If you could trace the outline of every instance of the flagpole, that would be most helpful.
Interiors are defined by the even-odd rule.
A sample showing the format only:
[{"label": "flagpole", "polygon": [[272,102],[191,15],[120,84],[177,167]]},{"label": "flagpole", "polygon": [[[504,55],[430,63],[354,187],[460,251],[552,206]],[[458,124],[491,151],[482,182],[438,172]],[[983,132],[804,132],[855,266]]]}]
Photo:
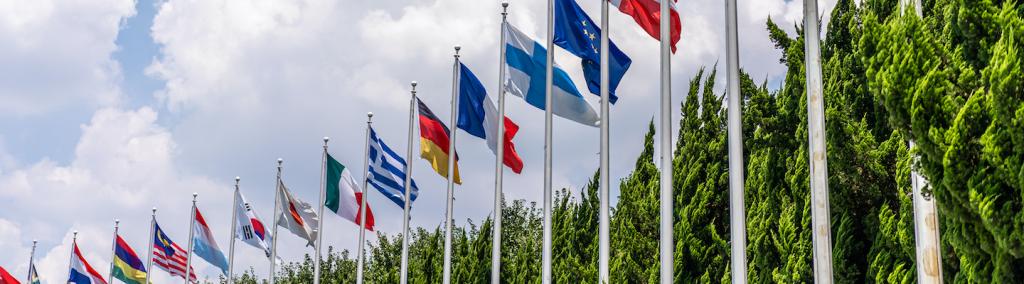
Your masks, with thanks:
[{"label": "flagpole", "polygon": [[[406,173],[404,198],[405,202],[403,208],[403,221],[401,267],[400,284],[407,284],[408,270],[409,230],[409,221],[410,201],[411,175],[410,170],[412,166],[407,166]],[[412,80],[411,85],[410,115],[409,122],[409,136],[407,156],[407,162],[411,163],[412,149],[412,141],[413,130],[416,108],[416,90],[417,82]]]},{"label": "flagpole", "polygon": [[745,207],[744,200],[744,171],[741,108],[742,95],[740,90],[737,18],[737,7],[736,0],[726,0],[726,12],[728,103],[728,111],[729,185],[730,209],[731,273],[732,284],[747,284]]},{"label": "flagpole", "polygon": [[232,219],[230,227],[230,232],[231,238],[229,246],[229,259],[227,280],[227,284],[233,284],[233,269],[235,246],[235,242],[237,237],[237,233],[236,226],[238,221],[237,218],[237,211],[236,213],[238,203],[240,177],[236,176],[235,179],[235,193],[233,197],[233,201],[231,210],[232,214]]},{"label": "flagpole", "polygon": [[364,163],[362,188],[364,192],[360,202],[360,208],[359,213],[360,217],[359,226],[360,226],[357,263],[357,284],[362,284],[363,280],[364,258],[364,241],[365,237],[366,205],[369,191],[367,187],[369,176],[369,153],[370,133],[372,125],[373,112],[367,112],[367,120],[366,137],[364,149]]},{"label": "flagpole", "polygon": [[818,21],[817,0],[804,0],[804,19],[806,75],[810,171],[810,178],[812,225],[813,259],[815,283],[829,284],[833,282],[832,261],[832,254],[829,195],[828,188],[827,160],[825,134],[822,77],[820,61],[820,45]]},{"label": "flagpole", "polygon": [[275,186],[275,203],[272,228],[273,227],[271,238],[272,238],[270,265],[270,283],[272,284],[276,283],[276,276],[275,272],[277,256],[277,248],[279,212],[277,211],[280,206],[280,200],[279,187],[281,179],[283,158],[277,158],[277,172]]},{"label": "flagpole", "polygon": [[193,243],[194,235],[194,229],[196,206],[196,204],[198,193],[193,192],[193,201],[191,213],[191,217],[188,244],[188,248],[186,261],[185,282],[186,284],[190,283],[190,275],[193,273],[191,269],[191,264],[192,254],[194,242]]},{"label": "flagpole", "polygon": [[554,20],[554,0],[548,0],[548,11],[546,52],[545,95],[545,121],[544,144],[545,153],[544,162],[543,223],[542,268],[542,283],[547,284],[551,283],[551,275],[552,253],[551,249],[552,221],[552,195],[552,119],[553,110],[552,101],[553,86]]},{"label": "flagpole", "polygon": [[323,139],[324,144],[323,149],[321,168],[319,203],[318,206],[318,215],[322,219],[318,222],[315,258],[314,276],[313,283],[318,284],[320,283],[321,267],[321,252],[323,236],[324,235],[323,228],[324,220],[323,215],[324,201],[326,189],[325,187],[326,183],[324,181],[327,151],[329,138],[325,136]]},{"label": "flagpole", "polygon": [[[458,112],[458,100],[460,77],[460,62],[459,57],[460,45],[454,47],[455,52],[454,56],[455,62],[453,74],[453,88],[451,102],[451,120],[450,124],[453,128],[450,134],[450,141],[448,149],[447,195],[446,202],[444,253],[443,272],[443,283],[446,284],[450,283],[451,277],[451,264],[452,254],[451,250],[453,203],[454,173],[456,158],[455,150],[456,128]],[[410,142],[409,159],[411,159],[411,126],[412,120],[410,120]],[[406,173],[407,181],[410,177],[409,172]],[[406,186],[408,189],[409,185],[407,182]]]},{"label": "flagpole", "polygon": [[[111,252],[111,260],[107,280],[113,283],[113,277],[114,261],[116,258],[116,250],[118,233],[119,225],[119,219],[115,219],[115,223],[114,230]],[[30,269],[31,271],[31,266]]]},{"label": "flagpole", "polygon": [[32,273],[34,264],[33,263],[34,259],[34,255],[37,243],[37,240],[33,240],[33,243],[30,255],[30,260],[29,264],[30,264],[26,283],[29,284],[33,284],[32,281]]},{"label": "flagpole", "polygon": [[600,105],[601,118],[600,125],[600,165],[599,198],[600,205],[599,218],[599,283],[609,283],[609,256],[610,252],[609,207],[610,162],[609,143],[610,128],[609,123],[610,103],[608,65],[609,53],[604,51],[609,50],[609,1],[601,1],[601,22],[600,49],[600,94],[601,98]]},{"label": "flagpole", "polygon": [[146,277],[146,284],[150,283],[150,276],[152,275],[153,253],[154,244],[155,238],[154,236],[155,232],[155,215],[157,210],[156,206],[152,208],[151,223],[149,237],[149,243],[147,256]]},{"label": "flagpole", "polygon": [[[674,282],[674,258],[673,251],[674,247],[673,228],[674,223],[672,178],[673,172],[672,126],[671,115],[672,108],[671,103],[671,64],[670,60],[671,50],[670,20],[660,20],[660,27],[661,82],[660,145],[660,162],[661,166],[660,183],[660,283],[665,284]],[[660,19],[671,19],[669,1],[660,1]]]},{"label": "flagpole", "polygon": [[504,121],[505,113],[505,92],[504,88],[505,78],[505,55],[506,51],[505,36],[505,26],[507,23],[508,8],[509,4],[507,0],[503,0],[501,16],[502,16],[499,62],[499,82],[497,90],[498,102],[497,142],[495,180],[494,215],[493,223],[492,252],[491,283],[496,284],[500,283],[501,259],[501,233],[503,201],[503,169],[505,129]]},{"label": "flagpole", "polygon": [[75,256],[74,253],[76,247],[76,243],[78,231],[76,229],[73,233],[72,246],[70,250],[70,254],[68,267],[69,279],[70,277],[70,272],[72,268],[72,264]]}]

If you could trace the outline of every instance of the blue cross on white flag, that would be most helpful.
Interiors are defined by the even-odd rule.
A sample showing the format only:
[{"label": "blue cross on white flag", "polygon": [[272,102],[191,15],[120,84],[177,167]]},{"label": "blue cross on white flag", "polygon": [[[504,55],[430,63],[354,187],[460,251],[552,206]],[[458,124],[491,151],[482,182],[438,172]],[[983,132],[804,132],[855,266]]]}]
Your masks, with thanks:
[{"label": "blue cross on white flag", "polygon": [[[370,133],[368,164],[368,170],[367,183],[371,186],[377,189],[384,195],[401,207],[405,206],[404,189],[406,161],[402,158],[382,141],[376,134],[375,130],[371,126]],[[410,197],[412,201],[416,201],[418,194],[418,188],[415,181],[412,181]]]}]

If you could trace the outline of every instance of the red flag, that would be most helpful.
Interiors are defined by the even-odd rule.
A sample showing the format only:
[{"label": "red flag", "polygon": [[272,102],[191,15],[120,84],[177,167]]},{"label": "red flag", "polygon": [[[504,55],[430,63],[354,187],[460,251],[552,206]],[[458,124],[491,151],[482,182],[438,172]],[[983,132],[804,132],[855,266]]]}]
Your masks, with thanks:
[{"label": "red flag", "polygon": [[0,284],[20,284],[20,282],[14,277],[10,274],[2,267],[0,267]]},{"label": "red flag", "polygon": [[[651,36],[656,39],[660,39],[660,0],[609,0],[611,4],[617,7],[619,11],[634,18],[637,24]],[[676,52],[676,43],[680,40],[681,26],[679,15],[675,8],[674,3],[670,3],[670,17],[671,21],[670,26],[670,36],[672,52]]]}]

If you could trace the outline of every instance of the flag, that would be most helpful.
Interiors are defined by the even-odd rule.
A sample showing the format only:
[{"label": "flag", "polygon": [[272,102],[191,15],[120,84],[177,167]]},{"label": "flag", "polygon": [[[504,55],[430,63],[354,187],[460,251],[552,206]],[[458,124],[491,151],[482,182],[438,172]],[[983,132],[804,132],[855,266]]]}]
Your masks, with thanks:
[{"label": "flag", "polygon": [[[504,28],[506,49],[505,58],[506,77],[504,81],[506,91],[525,100],[530,104],[540,109],[545,109],[546,97],[545,83],[546,79],[546,49],[541,45],[511,25],[505,23]],[[597,126],[599,118],[596,112],[585,100],[569,77],[567,73],[554,63],[553,68],[553,80],[552,101],[554,114],[589,126]]]},{"label": "flag", "polygon": [[279,181],[277,193],[280,201],[279,206],[276,211],[278,215],[278,226],[285,227],[294,234],[308,241],[307,246],[315,246],[315,241],[318,235],[317,228],[319,220],[313,206],[294,197],[288,190],[283,183],[283,181]]},{"label": "flag", "polygon": [[28,284],[40,284],[41,282],[38,272],[36,268],[33,263],[30,263],[29,280]]},{"label": "flag", "polygon": [[115,245],[112,274],[114,278],[118,279],[127,284],[142,284],[146,283],[147,272],[144,263],[124,240],[117,234]]},{"label": "flag", "polygon": [[193,237],[193,252],[200,257],[204,259],[211,264],[221,269],[223,274],[227,276],[228,263],[226,258],[217,244],[209,227],[197,207],[194,207],[194,219],[192,224],[194,232]]},{"label": "flag", "polygon": [[[376,134],[374,129],[370,127],[370,146],[368,160],[369,167],[368,184],[376,188],[383,194],[399,206],[404,208],[405,203],[405,199],[404,195],[405,191],[404,186],[406,175],[405,171],[406,165],[406,161],[402,158],[382,141]],[[414,180],[412,180],[410,196],[411,201],[416,201],[418,194],[418,188]]]},{"label": "flag", "polygon": [[[486,140],[489,148],[495,153],[497,152],[498,111],[488,96],[483,85],[467,66],[460,63],[459,104],[459,114],[457,126],[472,135]],[[506,116],[503,120],[505,127],[505,132],[503,144],[503,164],[509,167],[517,174],[522,172],[523,162],[515,150],[515,146],[512,141],[519,127]],[[422,117],[421,119],[421,130],[422,128]]]},{"label": "flag", "polygon": [[76,242],[73,245],[73,253],[70,266],[70,274],[67,283],[84,284],[105,284],[107,283],[99,273],[91,267],[81,254]]},{"label": "flag", "polygon": [[[185,278],[187,257],[187,251],[176,244],[164,233],[158,224],[154,222],[153,258],[153,264],[166,271],[173,276]],[[190,282],[198,282],[193,269],[189,269],[191,272],[189,276]]]},{"label": "flag", "polygon": [[[588,88],[591,94],[600,95],[600,28],[577,4],[575,0],[555,0],[555,14],[554,43],[559,46],[582,59],[582,65]],[[621,80],[631,63],[631,59],[609,40],[609,44],[611,51],[609,55],[609,89],[610,103],[614,104],[617,100],[616,90]]]},{"label": "flag", "polygon": [[[352,176],[350,170],[327,153],[326,159],[327,163],[325,177],[326,191],[326,195],[325,207],[342,217],[353,222],[358,225],[361,215],[360,209],[362,200],[365,196],[360,186]],[[365,219],[366,223],[365,228],[371,231],[374,231],[374,216],[369,203],[366,204],[367,215]]]},{"label": "flag", "polygon": [[2,267],[0,267],[0,284],[20,284],[20,282],[5,269]]},{"label": "flag", "polygon": [[[419,118],[420,133],[421,157],[430,162],[433,169],[443,177],[448,178],[448,167],[450,139],[450,130],[422,101],[417,98]],[[458,165],[458,156],[456,151],[455,167],[454,170],[454,183],[461,184],[461,180]]]},{"label": "flag", "polygon": [[235,206],[236,220],[235,228],[236,232],[236,236],[244,242],[255,247],[263,250],[268,258],[271,256],[270,246],[272,237],[264,224],[260,219],[250,204],[239,191],[235,191],[236,196],[235,199],[239,201]]},{"label": "flag", "polygon": [[[655,39],[660,40],[660,19],[661,15],[660,4],[660,0],[608,0],[611,4],[618,8],[619,11],[632,17],[639,26],[649,35]],[[680,18],[675,6],[675,0],[669,2],[670,10],[670,33],[671,47],[673,54],[676,50],[676,45],[680,39],[681,27]]]}]

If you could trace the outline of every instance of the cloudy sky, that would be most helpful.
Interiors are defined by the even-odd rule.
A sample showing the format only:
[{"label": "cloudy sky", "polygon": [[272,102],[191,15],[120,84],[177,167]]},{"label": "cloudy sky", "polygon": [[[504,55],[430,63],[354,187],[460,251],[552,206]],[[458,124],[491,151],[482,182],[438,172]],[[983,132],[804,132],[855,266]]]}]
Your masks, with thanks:
[{"label": "cloudy sky", "polygon": [[[500,0],[259,0],[249,1],[139,0],[0,0],[0,101],[0,265],[21,278],[26,272],[32,241],[39,240],[35,261],[45,283],[65,281],[72,232],[77,230],[81,249],[92,265],[105,274],[109,262],[113,219],[121,219],[121,234],[141,255],[146,253],[150,208],[159,207],[157,219],[173,240],[186,245],[191,192],[199,192],[199,205],[223,249],[228,250],[233,178],[240,175],[242,191],[265,219],[271,218],[276,158],[284,158],[284,180],[298,197],[314,203],[318,195],[322,136],[331,136],[330,153],[351,168],[361,168],[366,111],[375,112],[374,127],[389,145],[405,153],[410,81],[419,81],[419,97],[444,119],[450,116],[452,46],[462,44],[462,58],[493,95],[497,82]],[[656,115],[658,96],[658,45],[626,16],[612,9],[610,30],[613,40],[635,61],[619,89],[620,100],[612,109],[612,180],[626,176],[641,148],[646,124]],[[678,52],[673,57],[673,103],[682,101],[686,83],[699,68],[724,65],[723,0],[687,0],[678,3],[684,29]],[[763,26],[769,16],[793,33],[793,25],[803,20],[801,0],[739,0],[739,26],[742,67],[776,89],[785,72]],[[458,224],[477,223],[492,213],[494,158],[483,141],[458,131],[463,185],[456,188],[455,215]],[[507,114],[523,128],[514,141],[525,164],[522,176],[506,171],[505,193],[508,198],[542,201],[543,112],[509,96]],[[579,189],[597,169],[598,130],[555,118],[554,186]],[[433,228],[442,222],[446,184],[423,160],[414,157],[414,177],[422,190],[412,212],[412,225]],[[512,0],[509,21],[534,38],[544,39],[545,0]],[[356,247],[357,226],[336,216],[325,216],[324,244],[351,250]],[[401,209],[372,190],[370,196],[379,232],[392,235],[401,231]],[[264,277],[269,267],[257,249],[238,243],[236,272],[251,267]],[[283,231],[279,244],[283,260],[296,261],[309,251],[301,240]],[[578,60],[559,50],[555,59],[583,86]],[[214,279],[220,272],[202,260],[193,261],[202,276]],[[597,20],[600,1],[585,0],[580,4]],[[153,274],[158,283],[171,281],[165,271]],[[828,0],[819,5],[826,12],[834,1]],[[596,105],[597,96],[586,95]]]}]

